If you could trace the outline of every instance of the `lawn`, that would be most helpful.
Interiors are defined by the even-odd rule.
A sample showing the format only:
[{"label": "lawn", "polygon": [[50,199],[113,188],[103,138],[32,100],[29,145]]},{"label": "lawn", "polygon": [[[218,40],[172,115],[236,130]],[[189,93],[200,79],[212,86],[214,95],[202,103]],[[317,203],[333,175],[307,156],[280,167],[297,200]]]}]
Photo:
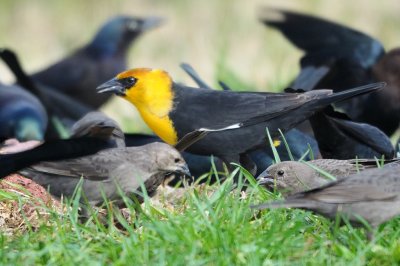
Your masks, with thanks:
[{"label": "lawn", "polygon": [[[95,214],[85,223],[78,223],[78,196],[70,201],[70,207],[61,213],[45,208],[40,208],[43,218],[30,225],[27,219],[20,224],[20,229],[12,235],[0,235],[0,265],[107,265],[111,263],[118,265],[291,265],[394,265],[400,262],[399,218],[381,226],[371,243],[366,238],[364,229],[356,229],[349,226],[338,227],[335,223],[306,211],[280,209],[260,212],[251,210],[249,205],[267,200],[279,199],[280,195],[268,192],[253,184],[244,193],[240,187],[232,186],[232,178],[225,182],[217,185],[198,185],[175,189],[160,187],[157,199],[148,199],[137,212],[137,205],[127,200],[132,216],[122,215],[110,207],[106,226],[101,223]],[[243,177],[255,181],[248,174],[244,172]],[[28,200],[20,199],[21,204]],[[50,213],[44,215],[46,209]],[[0,199],[5,200],[5,194]]]}]

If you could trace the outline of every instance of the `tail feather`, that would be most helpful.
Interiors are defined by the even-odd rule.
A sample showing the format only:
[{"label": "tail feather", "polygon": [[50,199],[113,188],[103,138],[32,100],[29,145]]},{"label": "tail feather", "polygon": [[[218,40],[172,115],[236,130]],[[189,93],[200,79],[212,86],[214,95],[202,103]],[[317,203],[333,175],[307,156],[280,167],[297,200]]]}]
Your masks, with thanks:
[{"label": "tail feather", "polygon": [[258,205],[254,205],[250,206],[250,208],[260,210],[267,209],[288,208],[312,209],[317,207],[317,202],[309,200],[303,199],[295,198],[293,199],[289,199],[282,201],[276,201],[264,203]]},{"label": "tail feather", "polygon": [[95,138],[87,137],[83,137],[79,138],[62,140],[56,140],[48,141],[30,150],[11,154],[0,155],[0,179],[6,176],[38,162],[43,161],[49,161],[73,158],[93,154],[107,147],[107,141]]},{"label": "tail feather", "polygon": [[[351,98],[357,96],[364,95],[383,88],[386,86],[386,82],[376,82],[378,83],[374,83],[346,90],[340,92],[336,92],[329,95],[325,98],[318,100],[318,104],[326,105],[343,101]],[[312,93],[315,91],[309,91],[311,92],[306,92],[308,93]]]}]

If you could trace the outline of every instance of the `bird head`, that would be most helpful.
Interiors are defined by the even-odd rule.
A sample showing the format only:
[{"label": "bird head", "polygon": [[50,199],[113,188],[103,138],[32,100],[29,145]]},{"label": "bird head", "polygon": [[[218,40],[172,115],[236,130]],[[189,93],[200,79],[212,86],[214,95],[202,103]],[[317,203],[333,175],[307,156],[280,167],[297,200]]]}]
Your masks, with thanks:
[{"label": "bird head", "polygon": [[111,92],[127,100],[135,106],[148,126],[161,138],[166,142],[172,145],[176,144],[178,139],[177,133],[168,114],[174,109],[175,105],[174,99],[175,95],[174,86],[172,79],[167,72],[159,69],[139,68],[126,71],[119,74],[116,77],[97,87],[97,93]]},{"label": "bird head", "polygon": [[154,28],[162,24],[163,19],[158,17],[151,17],[143,18],[127,16],[116,16],[105,23],[100,29],[89,46],[91,48],[98,53],[103,55],[114,54],[120,52],[125,52],[130,45],[132,41],[142,34],[142,33]]},{"label": "bird head", "polygon": [[276,184],[276,188],[280,191],[286,191],[291,192],[295,190],[304,190],[308,188],[306,179],[313,176],[316,176],[315,170],[303,163],[294,161],[286,161],[288,162],[283,162],[272,165],[260,174],[257,178],[258,183],[270,190],[272,190]]},{"label": "bird head", "polygon": [[118,147],[124,147],[125,145],[124,139],[125,139],[124,133],[116,121],[108,117],[104,114],[98,111],[94,111],[88,113],[74,124],[71,129],[71,137],[94,137],[106,140],[111,140],[116,142]]},{"label": "bird head", "polygon": [[156,171],[164,173],[166,177],[171,175],[175,175],[180,177],[187,176],[192,176],[187,165],[181,154],[174,148],[166,143],[156,142],[157,143],[146,144],[147,152],[153,159],[153,166],[157,167]]},{"label": "bird head", "polygon": [[168,73],[159,69],[139,68],[126,71],[119,74],[114,78],[102,84],[96,89],[98,93],[110,92],[122,97],[136,106],[140,112],[144,110],[148,110],[159,117],[166,116],[173,107],[173,99],[174,95],[172,87],[173,82]]}]

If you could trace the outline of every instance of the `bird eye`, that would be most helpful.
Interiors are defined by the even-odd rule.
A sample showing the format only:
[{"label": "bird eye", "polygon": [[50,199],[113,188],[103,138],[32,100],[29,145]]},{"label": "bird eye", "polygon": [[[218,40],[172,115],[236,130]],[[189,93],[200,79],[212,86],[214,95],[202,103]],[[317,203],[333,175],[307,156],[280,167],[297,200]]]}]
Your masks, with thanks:
[{"label": "bird eye", "polygon": [[127,82],[131,85],[133,85],[136,81],[136,79],[132,77],[128,77],[130,78],[127,78]]},{"label": "bird eye", "polygon": [[131,30],[136,30],[139,25],[140,24],[136,21],[130,21],[128,24],[128,28]]},{"label": "bird eye", "polygon": [[175,163],[179,163],[181,160],[178,158],[177,157],[174,161]]},{"label": "bird eye", "polygon": [[284,171],[282,170],[280,170],[277,172],[278,176],[283,176],[284,175]]}]

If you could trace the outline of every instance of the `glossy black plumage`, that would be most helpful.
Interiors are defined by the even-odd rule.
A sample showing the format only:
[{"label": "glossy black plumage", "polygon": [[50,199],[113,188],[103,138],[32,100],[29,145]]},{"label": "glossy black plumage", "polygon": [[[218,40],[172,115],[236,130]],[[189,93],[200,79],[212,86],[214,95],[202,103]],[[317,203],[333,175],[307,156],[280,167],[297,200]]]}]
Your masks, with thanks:
[{"label": "glossy black plumage", "polygon": [[[276,148],[280,160],[287,161],[292,159],[297,160],[301,158],[307,160],[320,157],[317,141],[307,134],[295,128],[286,132],[284,136],[290,150],[291,157],[288,150],[284,144],[282,138],[277,138],[281,143]],[[256,174],[258,175],[275,161],[274,155],[271,147],[264,147],[266,148],[255,150],[250,153],[250,157],[257,167],[257,171]],[[186,63],[181,63],[180,66],[193,80],[200,88],[212,90],[213,88],[206,83],[199,75],[192,66]],[[232,89],[222,82],[219,83],[223,90],[232,91]],[[304,156],[310,147],[311,151],[309,155]]]},{"label": "glossy black plumage", "polygon": [[45,138],[50,139],[60,138],[61,134],[55,127],[53,119],[61,121],[65,128],[69,128],[82,117],[93,109],[76,100],[73,99],[59,91],[34,81],[24,70],[15,52],[6,48],[0,49],[0,57],[7,65],[15,76],[17,84],[36,96],[42,104],[47,114],[51,121],[46,131]]},{"label": "glossy black plumage", "polygon": [[16,138],[21,141],[28,140],[43,140],[48,122],[48,118],[45,109],[39,100],[33,95],[21,87],[16,85],[6,85],[0,83],[0,140],[4,140],[10,138]]},{"label": "glossy black plumage", "polygon": [[400,52],[397,48],[386,54],[381,43],[373,38],[367,35],[343,25],[312,16],[293,12],[278,10],[272,10],[280,16],[279,20],[267,14],[261,17],[261,21],[267,25],[277,29],[296,46],[306,52],[301,61],[301,71],[293,83],[293,87],[306,90],[325,88],[331,88],[335,91],[341,91],[348,88],[372,82],[383,81],[388,83],[387,88],[376,93],[352,99],[339,105],[353,120],[370,124],[376,126],[390,136],[398,128],[400,120],[400,81],[398,77],[400,70]]},{"label": "glossy black plumage", "polygon": [[[279,137],[278,128],[284,132],[292,128],[329,104],[362,94],[374,91],[385,84],[375,84],[353,90],[348,90],[338,94],[332,94],[330,90],[322,90],[303,93],[265,93],[201,90],[185,87],[175,84],[174,91],[174,97],[175,108],[169,115],[173,122],[179,138],[189,132],[201,128],[220,129],[238,123],[241,128],[210,133],[207,137],[190,147],[188,151],[198,154],[208,155],[212,154],[221,158],[228,162],[240,162],[240,155],[267,145],[265,128],[268,127],[272,137]],[[192,118],[196,113],[196,119]]]},{"label": "glossy black plumage", "polygon": [[108,143],[106,140],[92,137],[82,137],[78,138],[53,140],[47,141],[32,149],[17,153],[0,155],[0,179],[19,170],[45,160],[61,160],[89,155],[97,152],[108,147]]},{"label": "glossy black plumage", "polygon": [[69,56],[39,72],[33,74],[32,78],[36,81],[63,93],[93,108],[98,108],[110,98],[110,95],[102,95],[94,93],[94,89],[100,84],[126,68],[126,60],[127,52],[131,44],[144,32],[160,24],[161,18],[139,18],[123,16],[117,16],[105,23],[90,43],[75,52]]},{"label": "glossy black plumage", "polygon": [[394,148],[389,138],[382,131],[375,127],[368,124],[353,122],[344,114],[335,111],[330,107],[321,112],[320,112],[311,117],[310,120],[322,157],[326,159],[342,159],[340,160],[359,158],[380,158],[383,156],[387,159],[393,158],[395,154]]}]

